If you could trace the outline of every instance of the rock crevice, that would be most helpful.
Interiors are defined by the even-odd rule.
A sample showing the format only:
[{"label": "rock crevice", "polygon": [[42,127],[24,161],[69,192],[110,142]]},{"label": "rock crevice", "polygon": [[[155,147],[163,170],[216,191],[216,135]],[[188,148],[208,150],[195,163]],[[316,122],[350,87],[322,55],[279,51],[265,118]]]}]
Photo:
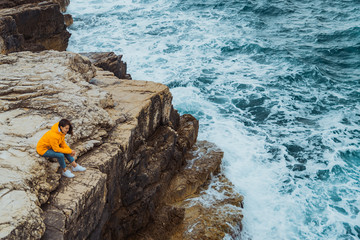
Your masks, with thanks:
[{"label": "rock crevice", "polygon": [[[182,235],[175,231],[181,223],[181,230],[190,227],[182,220],[186,219],[193,225],[193,211],[189,211],[185,202],[192,198],[201,196],[207,181],[214,173],[218,172],[223,152],[210,143],[195,144],[199,125],[197,120],[191,115],[180,116],[171,104],[172,96],[167,86],[153,82],[118,79],[113,73],[94,66],[88,58],[69,52],[45,51],[39,53],[23,52],[0,55],[0,136],[5,140],[0,143],[0,190],[0,239],[30,238],[35,239],[141,239],[147,236],[153,239],[192,239],[193,235]],[[63,118],[69,118],[75,126],[74,136],[66,139],[70,146],[77,150],[77,161],[88,168],[85,172],[76,173],[75,179],[60,178],[58,162],[39,156],[35,151],[35,145],[42,135],[57,121]],[[235,206],[231,212],[240,211],[237,207],[242,198],[233,193],[229,193],[234,201],[225,201],[227,205]],[[231,224],[237,225],[242,217],[230,217],[226,214]],[[212,212],[200,204],[196,211]],[[231,228],[223,228],[220,232],[233,232]],[[203,229],[197,231],[200,235],[208,232]],[[14,199],[22,199],[15,203]]]},{"label": "rock crevice", "polygon": [[[70,0],[1,0],[0,5],[0,135],[2,139],[0,145],[0,239],[180,239],[223,239],[226,234],[235,237],[241,228],[242,197],[233,191],[231,183],[223,176],[218,174],[223,154],[215,145],[204,141],[197,142],[199,123],[193,116],[186,114],[181,117],[171,104],[172,96],[167,86],[153,82],[131,80],[121,56],[112,52],[79,54],[46,50],[66,50],[70,34],[65,28],[73,23],[71,15],[63,15]],[[86,172],[76,173],[75,179],[60,178],[58,161],[39,156],[35,151],[36,142],[60,118],[69,118],[75,126],[74,136],[67,138],[68,145],[77,150],[77,161],[88,168]],[[214,178],[210,185],[209,178]]]}]

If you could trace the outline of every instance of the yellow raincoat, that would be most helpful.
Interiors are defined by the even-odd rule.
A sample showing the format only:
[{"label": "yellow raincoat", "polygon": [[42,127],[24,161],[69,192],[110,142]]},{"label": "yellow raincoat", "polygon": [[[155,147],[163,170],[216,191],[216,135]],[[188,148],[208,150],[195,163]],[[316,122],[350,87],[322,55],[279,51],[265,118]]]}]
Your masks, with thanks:
[{"label": "yellow raincoat", "polygon": [[36,150],[40,155],[44,155],[45,154],[47,150],[52,149],[53,151],[62,153],[66,154],[70,154],[73,152],[72,151],[69,146],[65,143],[65,134],[59,131],[59,122],[52,126],[51,130],[45,133],[42,137],[37,144]]}]

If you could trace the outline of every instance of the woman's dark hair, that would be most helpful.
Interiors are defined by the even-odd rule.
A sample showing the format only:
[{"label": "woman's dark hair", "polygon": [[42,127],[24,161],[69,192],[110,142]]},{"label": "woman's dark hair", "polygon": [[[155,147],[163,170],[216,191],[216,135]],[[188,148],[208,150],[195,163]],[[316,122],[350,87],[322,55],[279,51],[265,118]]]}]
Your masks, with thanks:
[{"label": "woman's dark hair", "polygon": [[69,120],[65,119],[61,119],[59,123],[59,127],[67,127],[65,126],[69,125],[69,129],[68,133],[72,135],[73,133],[73,128]]}]

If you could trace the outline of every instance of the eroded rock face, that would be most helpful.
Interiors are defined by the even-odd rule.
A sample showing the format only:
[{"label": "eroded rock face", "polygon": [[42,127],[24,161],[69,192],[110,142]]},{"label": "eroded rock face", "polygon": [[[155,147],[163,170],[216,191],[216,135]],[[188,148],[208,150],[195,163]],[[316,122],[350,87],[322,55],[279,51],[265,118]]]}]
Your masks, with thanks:
[{"label": "eroded rock face", "polygon": [[202,239],[217,240],[224,239],[226,236],[232,239],[239,239],[242,227],[241,222],[243,217],[242,213],[243,203],[243,197],[234,191],[233,186],[223,175],[218,175],[212,179],[210,186],[204,186],[198,189],[198,193],[191,196],[184,201],[178,202],[173,205],[185,209],[184,219],[181,225],[176,228],[169,239],[174,240],[183,240]]},{"label": "eroded rock face", "polygon": [[89,58],[92,63],[96,66],[110,72],[114,73],[114,75],[120,79],[131,79],[131,78],[130,74],[127,74],[127,67],[126,63],[121,60],[122,59],[122,55],[116,55],[115,53],[111,52],[94,52],[90,53],[80,53],[83,55]]},{"label": "eroded rock face", "polygon": [[243,197],[235,191],[230,181],[224,176],[219,173],[223,152],[215,145],[206,141],[198,141],[189,152],[186,153],[186,164],[183,169],[172,180],[168,189],[166,201],[171,206],[184,209],[184,219],[181,224],[173,231],[167,239],[178,240],[206,239],[219,240],[227,236],[237,239],[241,229],[242,211],[242,207]]},{"label": "eroded rock face", "polygon": [[[242,197],[234,191],[232,184],[222,175],[218,174],[221,162],[223,156],[223,152],[213,144],[206,141],[199,141],[186,154],[185,159],[185,164],[175,176],[171,180],[166,189],[165,195],[162,199],[162,204],[156,209],[156,213],[145,229],[127,238],[133,240],[147,239],[166,240],[170,239],[175,240],[209,239],[218,240],[222,239],[226,236],[236,239],[241,229],[242,211]],[[191,121],[184,124],[184,117],[181,122],[180,128],[190,130]]]},{"label": "eroded rock face", "polygon": [[[203,194],[210,177],[218,172],[223,153],[212,144],[205,142],[196,143],[199,123],[192,115],[179,116],[172,106],[172,97],[168,87],[154,82],[129,80],[121,80],[112,73],[96,67],[84,56],[67,52],[45,51],[40,53],[20,52],[0,56],[0,147],[0,239],[143,239],[146,235],[153,239],[205,239],[209,236],[208,225],[214,234],[208,239],[218,239],[226,233],[231,234],[240,226],[241,214],[241,198],[232,192],[230,185],[223,180],[226,184],[209,186],[225,196],[211,202],[210,206],[200,199],[210,194]],[[73,179],[61,178],[58,170],[59,164],[39,156],[35,151],[36,143],[45,132],[61,118],[68,118],[74,124],[74,136],[67,136],[67,143],[77,151],[77,161],[88,169],[84,172],[76,172]],[[180,225],[182,231],[173,231]]]},{"label": "eroded rock face", "polygon": [[0,52],[4,54],[16,51],[27,50],[35,51],[48,50],[52,49],[61,51],[66,50],[70,34],[66,29],[65,20],[63,15],[60,10],[60,6],[57,2],[61,3],[61,4],[65,10],[66,1],[58,1],[54,2],[48,1],[22,0],[16,1],[7,1],[0,3]]},{"label": "eroded rock face", "polygon": [[20,51],[23,47],[24,41],[23,35],[19,33],[17,29],[16,22],[12,17],[6,16],[8,17],[1,17],[0,20],[0,53],[3,54],[10,52]]},{"label": "eroded rock face", "polygon": [[[2,228],[0,234],[6,238],[18,238],[22,236],[38,239],[42,236],[46,239],[100,238],[107,235],[123,238],[145,227],[156,214],[155,210],[161,203],[160,199],[172,177],[182,164],[184,147],[189,145],[184,138],[196,135],[198,125],[196,119],[187,116],[181,121],[171,104],[172,97],[167,86],[151,82],[120,80],[111,73],[100,69],[96,70],[89,60],[76,54],[66,52],[47,51],[39,53],[23,52],[0,56],[0,101],[1,119],[0,134],[4,140],[0,146],[0,168],[2,196],[0,200],[7,208],[0,208],[1,215],[9,218],[0,218]],[[57,169],[58,163],[49,161],[37,155],[35,148],[37,141],[51,126],[61,118],[69,118],[74,125],[74,135],[66,140],[78,153],[78,161],[89,169],[85,172],[76,174],[76,179],[60,179]],[[15,204],[21,217],[11,212],[14,208],[9,201],[15,194],[24,196],[24,201]],[[184,146],[177,148],[178,139],[183,139]],[[181,137],[175,130],[174,126],[178,126]]]},{"label": "eroded rock face", "polygon": [[[104,224],[94,231],[89,238],[94,239],[124,239],[144,228],[157,213],[155,209],[161,204],[161,197],[174,173],[182,164],[182,158],[176,147],[178,135],[173,126],[179,126],[179,117],[172,107],[171,102],[172,98],[168,88],[163,85],[145,81],[136,81],[120,80],[111,73],[99,69],[92,83],[113,94],[115,108],[107,110],[117,124],[107,139],[107,152],[111,149],[112,154],[111,161],[105,162],[99,156],[101,152],[96,151],[90,152],[85,156],[84,165],[98,168],[109,176],[109,203],[105,208],[103,219]],[[192,131],[198,131],[194,127]]]},{"label": "eroded rock face", "polygon": [[187,166],[178,174],[173,178],[169,187],[166,201],[169,203],[175,203],[183,200],[196,193],[200,187],[210,179],[211,174],[215,174],[219,172],[221,163],[223,156],[223,152],[215,146],[215,145],[205,141],[201,141],[195,145],[191,151],[186,153],[186,160]]},{"label": "eroded rock face", "polygon": [[[90,84],[89,80],[95,75],[95,69],[89,61],[76,54],[62,52],[49,51],[40,53],[23,52],[0,56],[0,135],[2,139],[0,143],[0,187],[1,191],[0,200],[0,222],[0,237],[14,239],[31,238],[38,239],[44,234],[45,226],[42,219],[40,206],[48,200],[50,194],[59,184],[60,175],[57,173],[58,163],[52,163],[41,157],[35,151],[36,143],[52,124],[63,118],[70,118],[76,127],[73,138],[67,140],[71,144],[76,143],[84,149],[93,147],[97,143],[107,134],[107,130],[114,126],[114,122],[107,113],[105,109],[113,106],[113,101],[110,94]],[[14,196],[21,196],[21,200],[17,200]]]}]

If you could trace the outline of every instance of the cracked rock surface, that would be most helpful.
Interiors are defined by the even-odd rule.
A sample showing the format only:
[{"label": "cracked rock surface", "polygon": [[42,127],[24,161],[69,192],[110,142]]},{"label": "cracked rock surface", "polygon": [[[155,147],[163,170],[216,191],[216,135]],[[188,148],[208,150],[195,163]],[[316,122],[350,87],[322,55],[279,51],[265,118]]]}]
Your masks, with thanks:
[{"label": "cracked rock surface", "polygon": [[[206,142],[196,143],[199,123],[193,116],[187,114],[180,116],[171,104],[172,96],[167,86],[153,82],[119,79],[113,73],[94,66],[89,59],[78,54],[68,52],[45,51],[37,53],[19,52],[0,56],[0,152],[0,239],[143,239],[145,235],[153,239],[195,239],[222,239],[225,233],[232,234],[233,230],[240,227],[242,198],[233,192],[231,184],[221,177],[223,184],[208,187],[226,196],[220,200],[212,203],[216,208],[209,207],[196,200],[201,198],[212,175],[218,173],[223,153],[213,144]],[[60,176],[58,163],[52,159],[45,159],[35,152],[36,143],[47,130],[62,118],[70,119],[74,128],[74,135],[65,137],[68,145],[77,152],[76,160],[88,169],[84,172],[75,172],[75,178],[69,179]]]},{"label": "cracked rock surface", "polygon": [[[112,73],[95,68],[87,58],[70,52],[44,51],[39,53],[23,52],[0,55],[0,135],[2,139],[0,143],[0,231],[0,238],[9,239],[29,238],[27,239],[98,238],[109,233],[113,236],[126,236],[145,226],[154,212],[151,209],[159,204],[159,194],[167,185],[160,180],[163,174],[165,182],[169,180],[182,160],[181,154],[175,158],[175,147],[177,136],[176,129],[181,119],[171,104],[172,97],[167,87],[153,82],[120,80]],[[74,124],[74,134],[66,139],[68,144],[77,151],[77,161],[88,168],[86,172],[76,173],[75,179],[63,179],[58,172],[58,163],[39,156],[35,150],[37,142],[46,131],[61,118],[67,118]],[[109,219],[115,215],[116,221],[129,223],[142,222],[131,229],[122,226],[109,224]],[[161,158],[166,167],[161,166],[156,158]],[[143,216],[133,214],[140,211],[148,214]],[[174,165],[167,164],[172,160],[179,162]],[[156,147],[163,147],[163,152],[157,151]],[[125,209],[130,214],[119,214]]]},{"label": "cracked rock surface", "polygon": [[63,52],[47,51],[39,53],[23,52],[0,56],[0,135],[2,140],[0,144],[0,203],[0,238],[19,238],[23,237],[39,239],[44,233],[45,227],[41,215],[42,211],[40,206],[48,200],[50,194],[59,184],[60,176],[57,172],[58,162],[53,163],[38,155],[35,150],[37,142],[44,133],[49,130],[52,124],[63,118],[70,118],[75,126],[74,136],[66,140],[70,145],[76,143],[85,150],[94,146],[94,142],[99,142],[103,136],[107,134],[106,130],[114,126],[114,122],[104,108],[113,107],[113,101],[110,94],[90,84],[89,80],[94,77],[96,70],[87,60],[76,54]]}]

